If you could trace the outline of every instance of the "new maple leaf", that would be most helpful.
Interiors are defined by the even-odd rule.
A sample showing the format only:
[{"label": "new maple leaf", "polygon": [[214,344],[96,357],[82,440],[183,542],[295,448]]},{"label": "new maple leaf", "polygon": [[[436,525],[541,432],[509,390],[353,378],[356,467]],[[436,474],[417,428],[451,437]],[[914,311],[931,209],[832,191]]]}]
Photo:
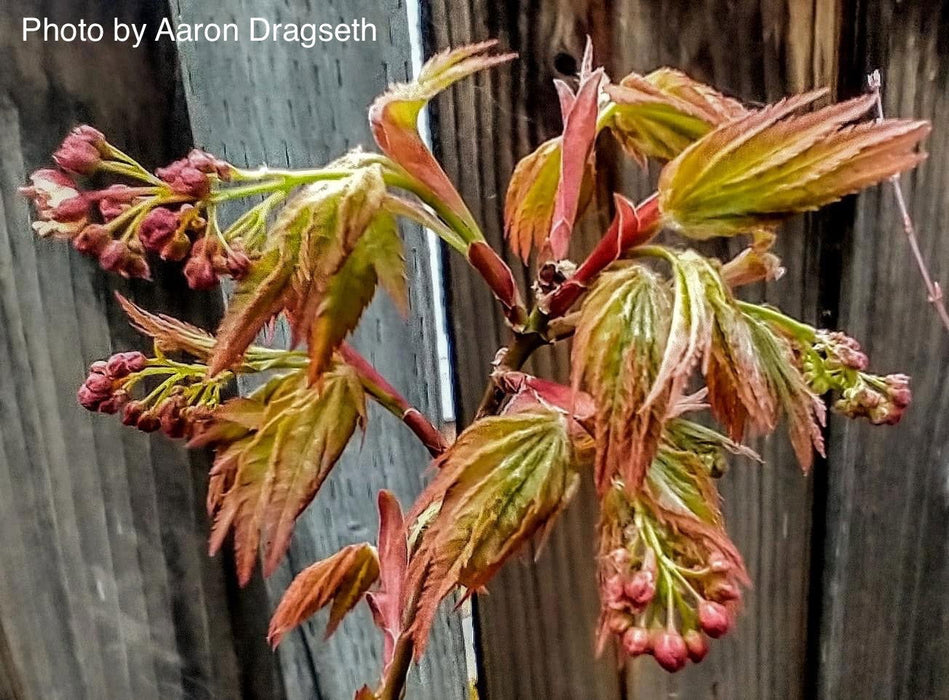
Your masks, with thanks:
[{"label": "new maple leaf", "polygon": [[597,407],[595,422],[596,454],[595,480],[599,491],[604,492],[618,475],[633,492],[639,488],[658,447],[662,426],[672,398],[672,387],[669,382],[646,403],[658,377],[668,337],[672,303],[668,288],[662,278],[644,266],[638,264],[603,273],[587,296],[581,309],[572,356],[572,380],[575,387],[584,386],[593,397]]},{"label": "new maple leaf", "polygon": [[311,565],[298,574],[285,592],[272,617],[267,640],[275,648],[287,632],[328,604],[332,603],[325,636],[330,637],[346,614],[355,607],[379,577],[379,561],[375,547],[367,543],[348,545],[330,557]]},{"label": "new maple leaf", "polygon": [[288,315],[295,343],[305,341],[310,355],[309,378],[314,382],[327,366],[332,354],[356,324],[374,295],[376,284],[382,284],[401,307],[407,306],[400,239],[395,219],[385,208],[387,195],[381,165],[369,165],[340,180],[316,183],[303,189],[287,204],[274,225],[273,235],[246,277],[237,286],[218,331],[216,347],[209,363],[213,374],[234,364],[269,320],[284,310]]},{"label": "new maple leaf", "polygon": [[488,51],[497,45],[497,41],[485,41],[436,54],[423,65],[415,82],[393,85],[372,104],[369,113],[370,124],[376,141],[382,151],[430,190],[432,194],[453,212],[468,230],[468,241],[480,238],[479,230],[469,210],[443,170],[424,142],[418,130],[419,113],[433,97],[456,82],[481,70],[501,64],[514,58],[515,54],[489,55]]},{"label": "new maple leaf", "polygon": [[889,120],[847,125],[866,114],[876,102],[871,94],[794,117],[794,113],[823,96],[827,91],[819,90],[786,99],[718,127],[686,149],[664,167],[659,179],[660,205],[665,223],[684,235],[698,239],[739,234],[771,225],[792,214],[814,210],[913,167],[926,157],[915,149],[931,128],[925,121]]},{"label": "new maple leaf", "polygon": [[221,408],[205,432],[192,441],[193,446],[221,443],[216,454],[209,491],[209,511],[215,515],[210,544],[212,555],[220,549],[228,532],[233,529],[239,582],[244,586],[251,577],[259,544],[264,547],[264,575],[271,575],[288,547],[295,520],[311,501],[339,458],[357,426],[362,425],[366,416],[365,395],[357,373],[345,363],[334,363],[315,386],[309,385],[302,370],[278,377],[245,399],[236,399]]},{"label": "new maple leaf", "polygon": [[645,168],[647,158],[670,160],[694,142],[718,126],[746,114],[747,110],[738,102],[721,94],[709,86],[693,80],[682,72],[667,68],[661,68],[644,76],[632,72],[618,84],[605,87],[613,102],[609,109],[607,125],[628,154]]},{"label": "new maple leaf", "polygon": [[437,476],[419,498],[408,517],[410,523],[427,513],[419,544],[408,565],[406,590],[420,590],[417,614],[411,628],[418,657],[423,651],[438,604],[457,586],[465,586],[470,593],[484,586],[502,564],[536,533],[546,530],[571,499],[579,483],[578,451],[573,446],[571,420],[561,411],[537,407],[517,413],[484,418],[472,424],[436,463]]}]

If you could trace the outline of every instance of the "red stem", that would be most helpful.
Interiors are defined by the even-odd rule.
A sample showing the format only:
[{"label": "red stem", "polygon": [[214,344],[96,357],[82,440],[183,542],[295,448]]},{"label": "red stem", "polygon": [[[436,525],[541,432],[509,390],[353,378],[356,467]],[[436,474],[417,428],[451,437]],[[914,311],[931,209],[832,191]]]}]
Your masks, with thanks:
[{"label": "red stem", "polygon": [[568,311],[573,304],[586,289],[590,282],[611,263],[618,259],[623,252],[650,240],[658,230],[661,213],[658,204],[658,195],[654,194],[634,208],[622,197],[616,197],[617,213],[609,229],[590,254],[577,269],[576,273],[551,295],[548,304],[548,318],[558,318]]},{"label": "red stem", "polygon": [[366,391],[385,408],[401,419],[406,426],[414,433],[433,456],[437,457],[445,451],[448,446],[442,435],[427,417],[409,403],[365,358],[349,345],[344,343],[339,350],[346,363],[355,369]]}]

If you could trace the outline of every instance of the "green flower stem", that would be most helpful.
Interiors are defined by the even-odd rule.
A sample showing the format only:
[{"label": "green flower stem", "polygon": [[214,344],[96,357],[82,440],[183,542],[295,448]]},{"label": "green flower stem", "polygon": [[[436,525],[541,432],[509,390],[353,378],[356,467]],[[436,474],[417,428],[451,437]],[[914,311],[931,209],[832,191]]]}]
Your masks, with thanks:
[{"label": "green flower stem", "polygon": [[809,325],[792,318],[772,307],[737,300],[738,307],[747,314],[781,329],[797,340],[810,344],[816,341],[816,329]]},{"label": "green flower stem", "polygon": [[109,172],[134,179],[150,183],[159,187],[166,186],[165,183],[133,161],[130,163],[104,160],[99,164],[98,170]]}]

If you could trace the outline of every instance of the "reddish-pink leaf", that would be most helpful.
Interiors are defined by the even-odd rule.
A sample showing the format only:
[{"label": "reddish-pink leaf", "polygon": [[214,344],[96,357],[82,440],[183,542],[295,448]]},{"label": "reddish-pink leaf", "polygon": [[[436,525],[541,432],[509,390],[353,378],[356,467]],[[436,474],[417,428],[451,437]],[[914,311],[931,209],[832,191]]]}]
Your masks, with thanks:
[{"label": "reddish-pink leaf", "polygon": [[379,576],[379,562],[375,548],[366,543],[349,545],[330,557],[312,565],[298,574],[286,591],[271,619],[268,640],[275,649],[285,634],[328,604],[333,603],[326,632],[327,638],[333,633],[343,618],[363,597]]},{"label": "reddish-pink leaf", "polygon": [[[559,183],[556,195],[552,226],[548,238],[549,250],[555,260],[563,259],[566,255],[580,204],[582,184],[592,156],[597,130],[598,102],[601,88],[606,78],[601,68],[583,78],[574,98],[566,102],[561,98],[562,105],[568,110],[563,113],[564,128],[561,146],[561,159]],[[569,92],[569,88],[560,82],[558,89]]]},{"label": "reddish-pink leaf", "polygon": [[380,577],[380,586],[378,590],[367,594],[367,600],[370,606],[376,626],[384,633],[384,664],[387,668],[391,660],[395,643],[402,630],[402,609],[403,585],[408,559],[408,552],[405,526],[401,507],[397,499],[390,491],[382,490],[378,496],[378,505],[380,520],[378,539]]}]

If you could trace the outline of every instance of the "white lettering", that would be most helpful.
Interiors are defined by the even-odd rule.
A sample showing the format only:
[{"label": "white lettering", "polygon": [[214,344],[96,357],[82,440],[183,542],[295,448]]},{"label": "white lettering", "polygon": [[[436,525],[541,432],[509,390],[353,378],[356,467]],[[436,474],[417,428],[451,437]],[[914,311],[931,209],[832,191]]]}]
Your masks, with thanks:
[{"label": "white lettering", "polygon": [[266,19],[258,17],[252,17],[250,20],[250,40],[256,42],[268,40],[270,33],[270,23]]},{"label": "white lettering", "polygon": [[38,18],[32,17],[23,17],[23,32],[22,41],[27,41],[29,32],[38,32],[42,24]]}]

